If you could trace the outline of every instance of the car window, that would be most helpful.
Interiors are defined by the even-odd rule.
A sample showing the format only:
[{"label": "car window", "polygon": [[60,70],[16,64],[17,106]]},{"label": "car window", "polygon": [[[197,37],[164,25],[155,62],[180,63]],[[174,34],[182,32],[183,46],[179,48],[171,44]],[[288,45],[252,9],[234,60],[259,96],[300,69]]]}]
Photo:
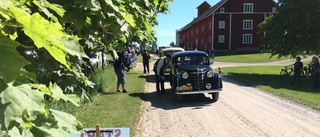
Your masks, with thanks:
[{"label": "car window", "polygon": [[175,63],[177,66],[181,66],[196,65],[208,65],[210,64],[209,60],[207,56],[199,55],[189,55],[185,56],[181,56],[176,58]]}]

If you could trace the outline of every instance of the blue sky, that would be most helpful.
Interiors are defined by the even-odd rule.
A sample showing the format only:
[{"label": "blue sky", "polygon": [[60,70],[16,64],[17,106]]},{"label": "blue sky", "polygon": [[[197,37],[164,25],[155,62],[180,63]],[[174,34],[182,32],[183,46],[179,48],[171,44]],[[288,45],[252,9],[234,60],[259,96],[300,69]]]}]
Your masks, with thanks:
[{"label": "blue sky", "polygon": [[218,3],[221,0],[174,0],[176,1],[169,3],[170,13],[166,14],[159,14],[157,20],[158,18],[159,25],[154,27],[156,31],[156,37],[158,38],[157,43],[158,47],[163,46],[169,46],[170,43],[173,42],[176,44],[176,38],[175,33],[176,35],[176,30],[181,28],[192,21],[194,19],[193,18],[197,17],[197,7],[205,1],[211,5],[212,6]]}]

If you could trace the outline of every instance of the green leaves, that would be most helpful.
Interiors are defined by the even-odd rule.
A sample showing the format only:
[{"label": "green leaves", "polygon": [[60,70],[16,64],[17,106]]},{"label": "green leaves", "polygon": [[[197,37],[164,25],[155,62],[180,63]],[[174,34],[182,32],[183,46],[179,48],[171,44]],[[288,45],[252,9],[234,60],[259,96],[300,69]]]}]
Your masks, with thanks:
[{"label": "green leaves", "polygon": [[[117,55],[114,49],[124,49],[124,43],[138,42],[143,44],[150,43],[154,43],[154,30],[151,28],[157,23],[156,18],[157,13],[168,11],[168,3],[174,0],[137,0],[133,1],[123,0],[84,0],[74,1],[56,0],[46,1],[48,0],[34,1],[0,0],[0,84],[0,129],[1,127],[0,136],[10,135],[11,136],[67,136],[69,132],[77,132],[82,128],[82,124],[71,115],[58,110],[51,109],[46,99],[53,101],[67,101],[77,106],[79,105],[81,100],[77,95],[81,95],[81,99],[85,99],[90,100],[90,95],[85,89],[92,87],[94,84],[82,73],[78,57],[87,58],[87,55],[83,52],[83,48],[89,46],[84,43],[97,43],[97,39],[103,48],[111,50],[117,59]],[[25,50],[31,50],[35,53],[32,57],[25,54]],[[67,93],[77,93],[75,94],[65,94]]]},{"label": "green leaves", "polygon": [[22,114],[23,116],[23,111],[26,110],[29,112],[36,111],[38,111],[42,113],[46,113],[44,101],[43,96],[44,94],[36,90],[33,90],[26,84],[16,87],[9,85],[4,91],[0,93],[1,103],[4,104],[10,104],[5,108],[4,112],[5,116],[6,116],[4,120],[5,127],[8,128],[9,124],[13,121],[15,121],[19,123],[23,123]]},{"label": "green leaves", "polygon": [[77,128],[80,126],[80,128],[83,128],[81,124],[79,126],[79,123],[74,116],[71,115],[64,112],[63,112],[56,110],[50,109],[50,110],[55,118],[56,120],[57,118],[58,123],[57,123],[59,127],[63,127],[69,130],[71,130],[69,131],[75,133],[79,132]]},{"label": "green leaves", "polygon": [[267,20],[260,24],[260,33],[266,32],[266,34],[262,41],[269,51],[271,51],[273,55],[279,54],[279,57],[284,56],[289,56],[294,57],[304,55],[308,55],[312,54],[319,55],[320,53],[320,39],[319,41],[320,33],[320,25],[319,21],[320,15],[315,13],[320,13],[320,4],[319,0],[308,0],[304,1],[294,0],[279,0],[278,3],[279,4],[278,11],[274,16],[270,16]]},{"label": "green leaves", "polygon": [[[14,16],[19,17],[17,20],[19,23],[23,25],[23,29],[24,33],[32,39],[35,45],[39,48],[44,48],[59,62],[64,65],[68,68],[70,68],[67,64],[67,62],[65,58],[65,52],[64,54],[65,49],[64,45],[59,40],[58,42],[58,38],[64,37],[68,37],[68,35],[62,32],[61,33],[62,28],[59,24],[55,23],[51,23],[47,20],[43,18],[40,14],[36,13],[31,16],[26,13],[18,8],[12,7],[13,12]],[[38,23],[42,24],[43,25],[38,25]]]},{"label": "green leaves", "polygon": [[[33,122],[35,121],[37,117],[35,117],[38,112],[42,115],[46,116],[50,115],[51,112],[57,122],[57,126],[62,129],[46,129],[45,127],[41,127],[37,126],[41,132],[48,134],[65,134],[69,132],[77,133],[80,128],[81,130],[81,123],[75,119],[72,115],[52,109],[48,112],[45,106],[44,94],[50,94],[44,86],[38,86],[32,85],[38,89],[33,89],[28,85],[26,84],[15,87],[10,85],[0,94],[1,104],[8,104],[6,105],[0,105],[0,110],[3,110],[5,116],[3,120],[4,121],[3,125],[8,129],[10,124],[14,122],[21,123],[20,127],[26,131],[30,129],[35,126]],[[60,90],[58,86],[54,85],[49,89],[52,91],[52,96],[57,100],[63,99],[65,101],[69,101],[75,104],[78,102],[79,104],[79,96],[77,99],[73,99],[63,94],[61,88]],[[9,134],[17,134],[14,130]],[[64,130],[68,129],[69,131]]]},{"label": "green leaves", "polygon": [[7,83],[12,81],[17,78],[20,73],[21,68],[29,63],[29,62],[22,57],[16,50],[16,49],[20,44],[17,42],[13,41],[10,39],[0,34],[0,59],[2,59],[0,62],[0,77]]}]

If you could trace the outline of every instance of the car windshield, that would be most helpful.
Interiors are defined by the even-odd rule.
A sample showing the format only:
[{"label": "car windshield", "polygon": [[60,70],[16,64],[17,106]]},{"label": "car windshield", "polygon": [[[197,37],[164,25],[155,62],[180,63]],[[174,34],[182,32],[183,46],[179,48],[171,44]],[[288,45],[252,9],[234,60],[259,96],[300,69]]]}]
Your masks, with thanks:
[{"label": "car windshield", "polygon": [[174,61],[175,65],[180,66],[196,65],[210,65],[210,63],[208,57],[203,55],[188,55],[184,56],[180,56],[176,58],[175,59]]}]

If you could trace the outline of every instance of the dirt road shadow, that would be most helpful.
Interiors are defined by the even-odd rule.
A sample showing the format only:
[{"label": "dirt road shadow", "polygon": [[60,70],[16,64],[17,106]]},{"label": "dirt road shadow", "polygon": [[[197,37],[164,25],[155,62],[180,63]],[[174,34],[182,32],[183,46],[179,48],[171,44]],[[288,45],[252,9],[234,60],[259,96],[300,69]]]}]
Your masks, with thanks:
[{"label": "dirt road shadow", "polygon": [[152,107],[161,108],[167,110],[175,109],[185,107],[194,107],[194,109],[198,109],[206,106],[211,105],[214,103],[211,98],[204,95],[204,94],[184,95],[182,96],[182,100],[180,101],[178,101],[177,96],[172,92],[167,90],[168,93],[164,94],[157,94],[156,91],[151,92],[147,93],[134,93],[129,95],[142,98],[140,99],[146,102],[150,102]]},{"label": "dirt road shadow", "polygon": [[181,101],[178,101],[178,97],[175,93],[171,91],[171,89],[170,85],[168,81],[165,82],[166,92],[168,93],[162,94],[157,94],[156,89],[156,82],[154,74],[151,74],[147,75],[142,75],[138,77],[143,78],[145,78],[147,83],[146,88],[144,93],[134,93],[128,94],[131,96],[138,97],[142,100],[146,102],[150,102],[152,107],[160,108],[168,110],[173,109],[185,107],[193,107],[196,109],[209,105],[211,105],[214,103],[210,96],[209,95],[201,94],[187,95],[183,95]]}]

